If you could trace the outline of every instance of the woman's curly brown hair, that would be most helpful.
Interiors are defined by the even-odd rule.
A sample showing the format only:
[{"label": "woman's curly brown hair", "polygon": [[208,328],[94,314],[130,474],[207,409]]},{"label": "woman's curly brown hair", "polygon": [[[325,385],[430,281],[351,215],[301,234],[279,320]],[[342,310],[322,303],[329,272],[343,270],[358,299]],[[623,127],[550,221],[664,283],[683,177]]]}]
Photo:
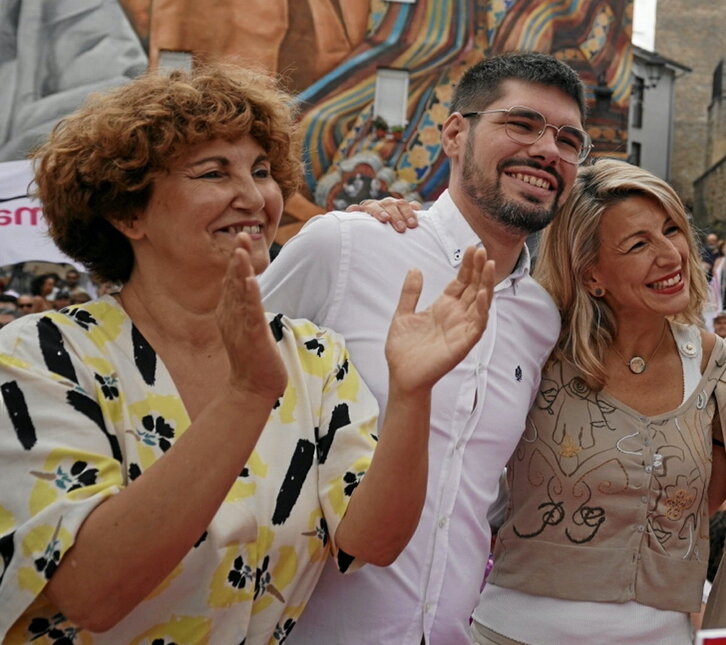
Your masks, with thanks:
[{"label": "woman's curly brown hair", "polygon": [[31,155],[34,161],[36,194],[42,202],[51,237],[61,250],[104,280],[124,282],[129,278],[134,260],[129,241],[112,225],[113,221],[131,221],[148,203],[155,178],[165,172],[191,146],[215,139],[233,141],[249,133],[268,154],[272,173],[286,199],[297,190],[301,175],[301,164],[295,129],[296,116],[293,98],[280,89],[270,76],[228,63],[215,63],[196,68],[192,71],[150,72],[108,93],[91,95],[83,106],[56,126],[46,142]]}]

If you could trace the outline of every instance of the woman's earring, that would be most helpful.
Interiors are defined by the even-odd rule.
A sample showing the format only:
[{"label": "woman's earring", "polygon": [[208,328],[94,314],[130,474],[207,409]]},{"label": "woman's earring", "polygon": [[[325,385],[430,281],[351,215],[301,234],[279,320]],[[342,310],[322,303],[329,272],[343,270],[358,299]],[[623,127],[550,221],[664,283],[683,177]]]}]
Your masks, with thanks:
[{"label": "woman's earring", "polygon": [[597,298],[600,298],[604,296],[605,292],[602,288],[598,287],[596,287],[593,291],[593,296]]}]

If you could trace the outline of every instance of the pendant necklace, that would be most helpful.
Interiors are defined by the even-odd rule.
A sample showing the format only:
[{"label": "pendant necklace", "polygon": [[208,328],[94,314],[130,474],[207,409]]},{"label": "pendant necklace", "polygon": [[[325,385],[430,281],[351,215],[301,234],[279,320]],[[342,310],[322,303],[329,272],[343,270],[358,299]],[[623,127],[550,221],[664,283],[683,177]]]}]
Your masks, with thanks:
[{"label": "pendant necklace", "polygon": [[651,360],[659,348],[662,343],[667,325],[667,321],[663,327],[661,335],[658,342],[653,350],[647,358],[635,355],[629,360],[626,360],[624,356],[616,349],[614,345],[612,347],[613,351],[617,354],[633,374],[640,374],[644,372],[647,366],[647,362]]}]

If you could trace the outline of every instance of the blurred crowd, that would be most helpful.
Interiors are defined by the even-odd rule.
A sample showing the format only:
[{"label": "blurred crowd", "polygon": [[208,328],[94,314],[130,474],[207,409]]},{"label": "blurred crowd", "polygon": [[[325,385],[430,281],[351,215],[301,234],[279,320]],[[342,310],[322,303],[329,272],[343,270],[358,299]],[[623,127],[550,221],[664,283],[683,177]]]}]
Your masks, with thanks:
[{"label": "blurred crowd", "polygon": [[714,232],[710,232],[705,237],[703,242],[701,259],[703,268],[706,273],[709,284],[709,298],[704,313],[704,320],[706,328],[722,337],[726,337],[726,272],[724,264],[726,257],[726,240],[722,239]]},{"label": "blurred crowd", "polygon": [[42,273],[34,276],[26,275],[19,278],[17,273],[11,277],[0,275],[0,328],[16,319],[28,314],[51,310],[57,310],[89,301],[94,297],[114,290],[115,284],[93,280],[88,276],[71,267],[64,271]]}]

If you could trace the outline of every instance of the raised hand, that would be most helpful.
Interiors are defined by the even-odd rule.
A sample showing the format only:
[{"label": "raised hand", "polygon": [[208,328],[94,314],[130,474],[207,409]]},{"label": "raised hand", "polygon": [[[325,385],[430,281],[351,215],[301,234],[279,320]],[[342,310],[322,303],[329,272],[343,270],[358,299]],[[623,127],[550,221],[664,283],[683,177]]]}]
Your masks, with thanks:
[{"label": "raised hand", "polygon": [[439,379],[459,363],[480,338],[486,327],[494,285],[494,262],[487,259],[485,249],[470,247],[466,251],[457,276],[445,289],[431,306],[420,312],[414,312],[422,289],[423,280],[421,272],[417,270],[409,271],[402,289],[399,303],[390,326],[386,346],[391,382],[404,391],[412,391],[431,387]]},{"label": "raised hand", "polygon": [[379,221],[383,223],[389,223],[397,231],[403,233],[409,228],[416,228],[418,225],[417,210],[421,210],[422,206],[419,202],[402,199],[389,196],[381,200],[369,199],[364,200],[359,204],[352,205],[346,208],[346,212],[364,212],[372,216]]},{"label": "raised hand", "polygon": [[241,233],[237,235],[238,248],[233,251],[223,282],[221,298],[216,312],[217,321],[228,355],[230,367],[230,382],[236,388],[252,394],[257,394],[273,401],[283,395],[287,382],[287,372],[266,319],[257,282],[250,258],[251,240],[248,234]]}]

